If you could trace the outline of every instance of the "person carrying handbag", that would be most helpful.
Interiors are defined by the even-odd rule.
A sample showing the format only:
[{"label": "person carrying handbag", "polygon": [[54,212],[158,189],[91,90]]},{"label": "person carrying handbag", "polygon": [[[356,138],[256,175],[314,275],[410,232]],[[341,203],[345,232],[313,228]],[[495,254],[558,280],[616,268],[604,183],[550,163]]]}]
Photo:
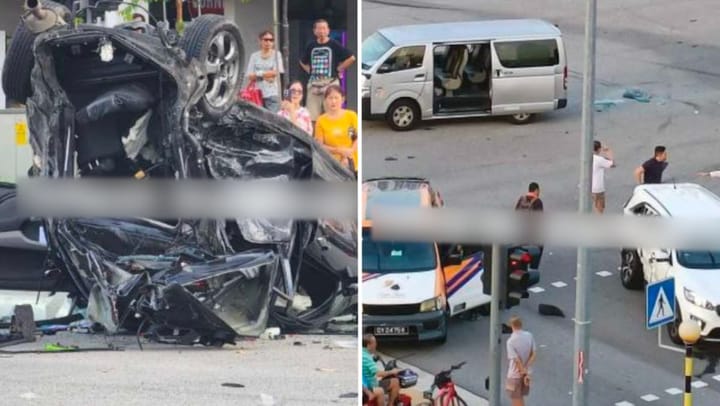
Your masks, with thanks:
[{"label": "person carrying handbag", "polygon": [[251,54],[246,71],[246,75],[249,82],[248,86],[243,93],[247,93],[250,98],[257,99],[257,95],[249,95],[250,92],[254,91],[253,87],[259,91],[262,102],[262,106],[274,113],[278,112],[280,108],[280,75],[284,73],[284,69],[280,52],[275,49],[274,42],[275,40],[273,32],[269,30],[265,30],[259,34],[260,50]]}]

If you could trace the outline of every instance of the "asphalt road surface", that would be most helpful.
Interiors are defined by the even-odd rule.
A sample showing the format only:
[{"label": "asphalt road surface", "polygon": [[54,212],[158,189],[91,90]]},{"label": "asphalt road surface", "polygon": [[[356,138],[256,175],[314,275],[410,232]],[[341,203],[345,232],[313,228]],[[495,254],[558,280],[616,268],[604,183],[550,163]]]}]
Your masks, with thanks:
[{"label": "asphalt road surface", "polygon": [[[98,335],[59,333],[55,336],[47,336],[34,343],[17,345],[0,349],[0,370],[4,371],[0,382],[1,404],[9,406],[36,405],[40,406],[73,405],[232,405],[277,406],[356,405],[358,401],[357,368],[358,344],[354,336],[303,335],[288,336],[283,340],[258,340],[238,342],[236,346],[225,346],[221,349],[145,343],[141,352],[134,337],[118,336],[106,339]],[[83,349],[107,347],[109,342],[124,351],[24,354],[12,354],[5,351],[40,350],[47,343],[57,343],[67,346],[75,345]]]},{"label": "asphalt road surface", "polygon": [[[472,208],[511,208],[530,181],[539,181],[546,210],[577,210],[581,127],[581,98],[585,2],[540,0],[517,2],[477,0],[364,1],[363,6],[363,39],[380,27],[402,24],[499,18],[542,18],[558,24],[564,35],[570,68],[569,108],[544,115],[534,123],[518,127],[496,118],[426,122],[410,133],[392,132],[384,122],[363,122],[363,178],[405,174],[428,177],[441,190],[448,206]],[[720,120],[720,50],[717,45],[716,23],[720,18],[720,4],[713,0],[682,2],[659,0],[607,0],[599,2],[596,100],[621,100],[625,88],[641,88],[654,96],[648,104],[626,99],[595,114],[596,137],[614,149],[617,166],[606,174],[607,212],[619,212],[634,187],[633,169],[652,155],[653,146],[661,143],[668,147],[670,164],[663,178],[699,183],[720,194],[720,180],[695,177],[696,172],[720,168]],[[682,401],[683,375],[683,354],[658,347],[658,332],[645,330],[644,292],[624,290],[618,277],[619,250],[609,249],[592,251],[592,335],[588,377],[590,405],[677,405]],[[574,248],[546,247],[538,287],[545,289],[511,310],[522,317],[540,347],[529,405],[568,405],[572,400],[575,284],[576,257]],[[488,373],[488,316],[475,321],[453,320],[446,345],[387,345],[380,350],[432,373],[466,359],[469,365],[453,375],[459,385],[481,396],[487,396],[483,382]],[[694,385],[695,405],[718,405],[720,397],[720,374],[706,358],[695,362],[696,381]],[[565,312],[565,318],[541,316],[536,312],[539,303],[555,304]],[[670,344],[663,328],[662,344]]]}]

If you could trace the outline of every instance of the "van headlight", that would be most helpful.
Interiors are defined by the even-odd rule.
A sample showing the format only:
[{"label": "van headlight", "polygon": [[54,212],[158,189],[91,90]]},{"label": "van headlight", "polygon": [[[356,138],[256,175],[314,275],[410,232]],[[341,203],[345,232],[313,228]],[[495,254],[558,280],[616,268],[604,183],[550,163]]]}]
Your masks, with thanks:
[{"label": "van headlight", "polygon": [[683,290],[686,300],[695,305],[704,308],[708,310],[714,311],[715,307],[712,302],[698,295],[693,291],[689,289],[684,287]]},{"label": "van headlight", "polygon": [[425,301],[420,304],[420,312],[431,312],[445,309],[445,301],[443,296],[439,296]]}]

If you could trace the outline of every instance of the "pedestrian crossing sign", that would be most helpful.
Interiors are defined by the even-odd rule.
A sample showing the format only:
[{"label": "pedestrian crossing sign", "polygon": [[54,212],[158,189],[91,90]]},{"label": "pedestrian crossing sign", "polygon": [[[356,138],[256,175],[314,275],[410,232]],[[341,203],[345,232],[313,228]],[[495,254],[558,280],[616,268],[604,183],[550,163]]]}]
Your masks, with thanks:
[{"label": "pedestrian crossing sign", "polygon": [[669,278],[664,280],[658,281],[647,285],[646,290],[646,323],[647,329],[652,329],[671,322],[675,320],[675,287],[674,278]]}]

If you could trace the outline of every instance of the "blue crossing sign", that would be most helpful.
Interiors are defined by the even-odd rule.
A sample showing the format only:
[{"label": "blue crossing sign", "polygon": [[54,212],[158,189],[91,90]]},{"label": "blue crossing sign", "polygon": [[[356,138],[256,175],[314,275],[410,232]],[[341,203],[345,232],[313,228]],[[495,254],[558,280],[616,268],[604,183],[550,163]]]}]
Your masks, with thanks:
[{"label": "blue crossing sign", "polygon": [[674,278],[669,278],[664,280],[658,281],[647,285],[646,290],[646,323],[647,329],[652,329],[671,322],[675,320],[675,285]]}]

